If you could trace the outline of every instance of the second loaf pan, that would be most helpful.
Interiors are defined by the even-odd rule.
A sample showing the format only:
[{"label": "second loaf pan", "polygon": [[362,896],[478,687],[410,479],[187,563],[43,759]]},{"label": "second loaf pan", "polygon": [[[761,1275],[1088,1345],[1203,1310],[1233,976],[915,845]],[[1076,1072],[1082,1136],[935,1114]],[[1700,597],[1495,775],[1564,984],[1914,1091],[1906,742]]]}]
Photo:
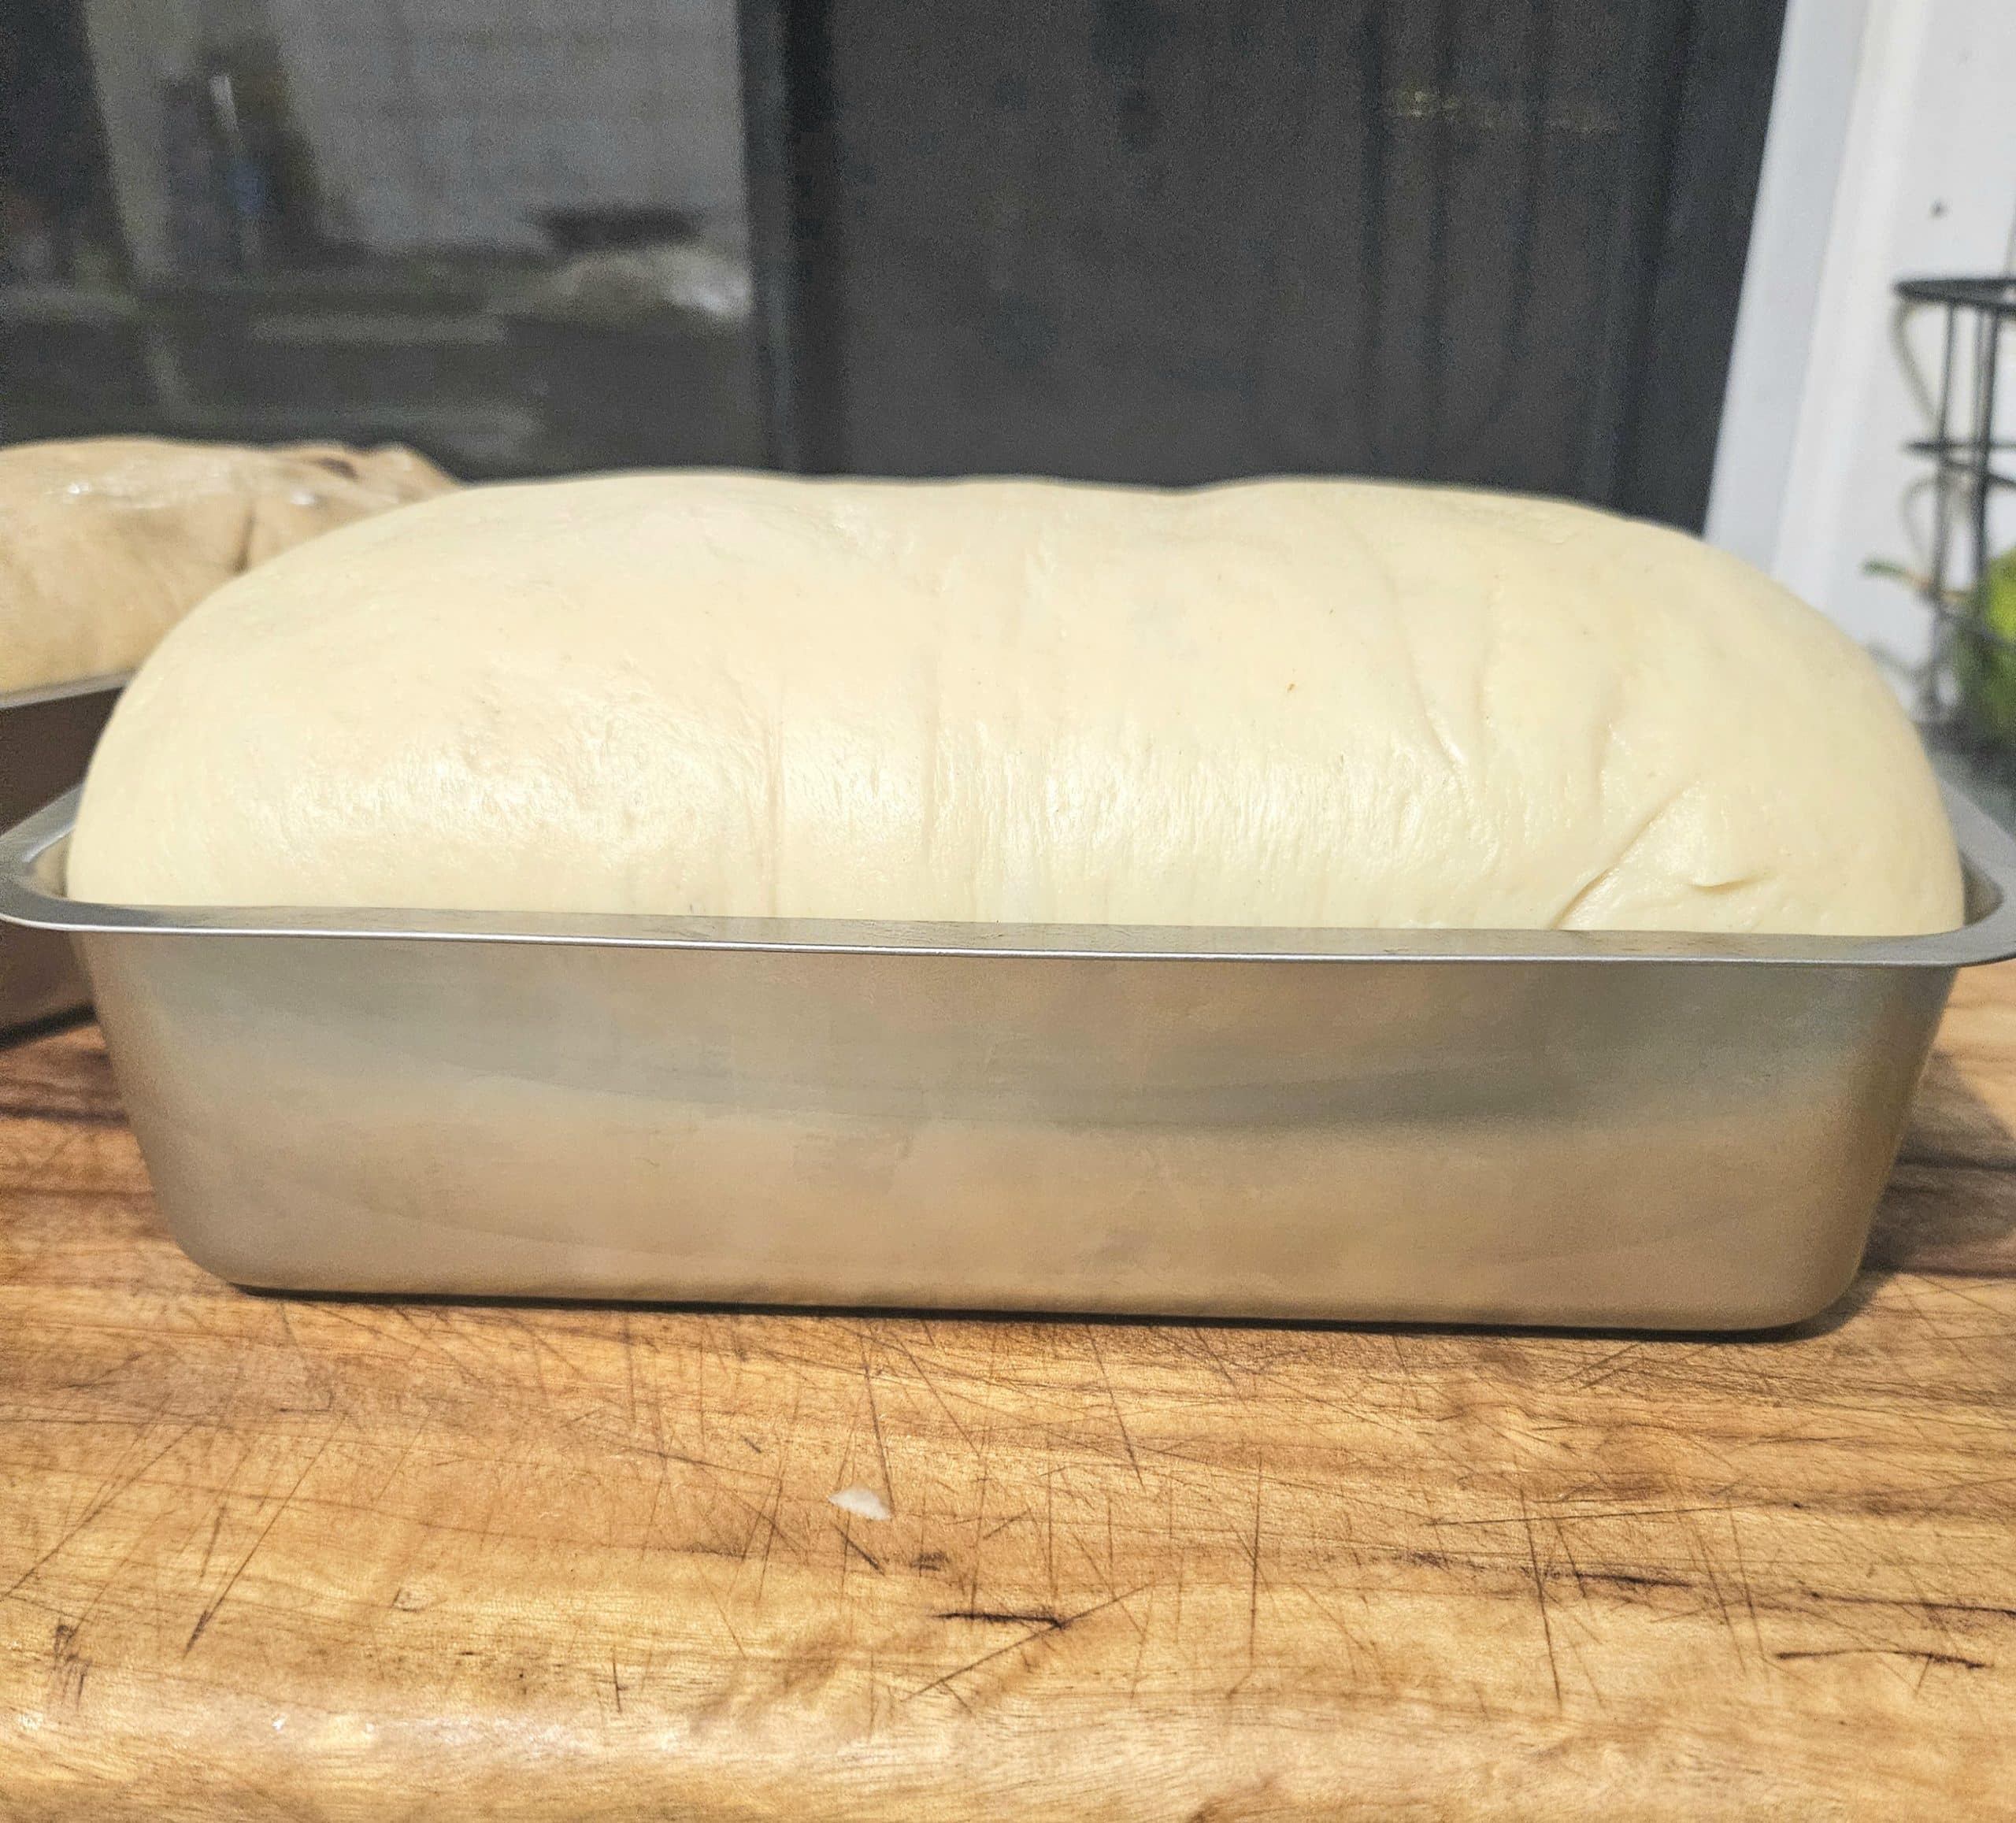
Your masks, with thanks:
[{"label": "second loaf pan", "polygon": [[[0,695],[0,824],[12,825],[83,777],[99,734],[127,679],[121,674]],[[0,1035],[21,1025],[76,1011],[85,1004],[87,992],[69,940],[61,935],[18,928],[0,929]]]}]

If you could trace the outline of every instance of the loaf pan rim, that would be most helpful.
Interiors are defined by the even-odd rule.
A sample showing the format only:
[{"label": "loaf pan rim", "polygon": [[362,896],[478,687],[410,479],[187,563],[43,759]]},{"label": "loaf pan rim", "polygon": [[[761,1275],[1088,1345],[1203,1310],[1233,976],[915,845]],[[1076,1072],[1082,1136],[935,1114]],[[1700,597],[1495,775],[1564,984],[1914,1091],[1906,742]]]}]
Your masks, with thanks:
[{"label": "loaf pan rim", "polygon": [[1970,921],[1954,931],[1894,936],[1818,936],[1684,932],[1439,928],[1385,929],[1005,924],[802,919],[309,908],[167,907],[97,904],[65,897],[56,881],[82,788],[65,793],[0,837],[0,922],[71,935],[427,941],[656,949],[1075,960],[1273,962],[1686,964],[1948,969],[2016,958],[2016,840],[1957,789],[1940,786],[1966,871]]}]

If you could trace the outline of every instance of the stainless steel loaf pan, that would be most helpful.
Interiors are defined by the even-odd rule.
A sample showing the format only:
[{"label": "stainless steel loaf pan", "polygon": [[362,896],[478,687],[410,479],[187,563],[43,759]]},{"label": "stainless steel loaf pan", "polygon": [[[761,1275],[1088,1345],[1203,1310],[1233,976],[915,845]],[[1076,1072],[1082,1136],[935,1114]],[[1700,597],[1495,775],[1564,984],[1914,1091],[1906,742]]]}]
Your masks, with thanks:
[{"label": "stainless steel loaf pan", "polygon": [[2016,954],[2016,850],[1964,801],[1950,806],[1969,861],[1972,922],[1951,935],[1874,940],[1584,934],[1176,930],[139,909],[71,903],[60,892],[74,797],[63,798],[0,841],[0,916],[78,939],[127,1104],[166,1217],[189,1253],[226,1279],[267,1288],[1725,1329],[1784,1324],[1825,1307],[1854,1274],[1955,968]]},{"label": "stainless steel loaf pan", "polygon": [[[121,675],[0,695],[0,824],[13,825],[83,777],[99,733],[127,678]],[[0,930],[0,1032],[77,1010],[87,999],[87,990],[69,939],[61,935],[9,927]]]}]

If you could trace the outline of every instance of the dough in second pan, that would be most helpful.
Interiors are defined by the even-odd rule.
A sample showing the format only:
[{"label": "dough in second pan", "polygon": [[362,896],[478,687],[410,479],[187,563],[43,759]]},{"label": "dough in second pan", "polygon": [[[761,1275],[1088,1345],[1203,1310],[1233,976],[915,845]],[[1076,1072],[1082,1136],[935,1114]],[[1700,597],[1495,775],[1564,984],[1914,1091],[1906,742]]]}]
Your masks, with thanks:
[{"label": "dough in second pan", "polygon": [[361,452],[331,443],[262,449],[139,438],[105,438],[19,445],[0,450],[0,693],[127,671],[139,663],[171,625],[219,585],[288,547],[358,518],[447,491],[455,484],[421,457],[398,446]]}]

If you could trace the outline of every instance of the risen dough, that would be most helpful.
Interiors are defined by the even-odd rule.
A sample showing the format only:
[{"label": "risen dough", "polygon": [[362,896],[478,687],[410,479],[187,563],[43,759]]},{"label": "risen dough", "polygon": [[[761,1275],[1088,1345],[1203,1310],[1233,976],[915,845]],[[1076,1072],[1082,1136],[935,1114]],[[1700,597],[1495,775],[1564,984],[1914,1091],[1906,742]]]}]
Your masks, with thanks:
[{"label": "risen dough", "polygon": [[454,484],[421,458],[397,446],[361,453],[330,443],[266,450],[135,438],[106,438],[20,445],[0,450],[0,692],[65,682],[131,669],[177,619],[218,585],[280,550],[356,518],[443,491]]},{"label": "risen dough", "polygon": [[1956,852],[1912,728],[1861,650],[1814,612],[1746,565],[1682,535],[1576,506],[1515,497],[1339,481],[1269,481],[1173,493],[1023,481],[917,484],[680,473],[484,488],[347,528],[222,589],[169,636],[121,702],[92,766],[69,866],[74,894],[106,901],[1160,924],[1602,928],[1906,933],[1952,927],[1962,915]]}]

